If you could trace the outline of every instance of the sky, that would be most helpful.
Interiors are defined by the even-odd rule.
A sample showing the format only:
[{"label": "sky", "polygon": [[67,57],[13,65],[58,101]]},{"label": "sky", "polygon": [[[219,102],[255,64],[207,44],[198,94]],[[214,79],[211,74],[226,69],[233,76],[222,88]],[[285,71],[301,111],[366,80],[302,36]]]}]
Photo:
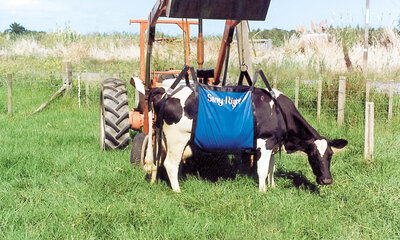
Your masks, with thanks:
[{"label": "sky", "polygon": [[[80,34],[84,34],[97,32],[102,33],[122,32],[139,33],[139,24],[129,25],[129,19],[146,19],[156,0],[115,0],[111,1],[97,0],[0,0],[0,32],[8,29],[11,23],[16,22],[30,30],[50,32],[68,27]],[[271,0],[269,10],[265,21],[250,21],[250,29],[268,29],[277,28],[289,30],[294,29],[299,25],[310,26],[310,22],[318,23],[326,19],[329,25],[336,26],[365,26],[365,18],[366,0]],[[375,28],[388,26],[395,27],[399,24],[400,14],[400,0],[370,0],[370,26]],[[224,27],[224,21],[218,20],[204,20],[204,35],[222,35]],[[175,25],[158,25],[156,30],[171,35],[178,35],[182,31]]]}]

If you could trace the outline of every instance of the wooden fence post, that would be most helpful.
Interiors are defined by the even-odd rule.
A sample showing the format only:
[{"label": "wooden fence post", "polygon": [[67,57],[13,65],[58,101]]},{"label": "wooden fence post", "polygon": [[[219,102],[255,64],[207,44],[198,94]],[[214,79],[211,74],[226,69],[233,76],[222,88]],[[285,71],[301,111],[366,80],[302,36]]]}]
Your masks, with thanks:
[{"label": "wooden fence post", "polygon": [[104,70],[101,70],[100,75],[100,82],[101,82],[105,80],[105,75]]},{"label": "wooden fence post", "polygon": [[369,102],[370,94],[370,80],[367,80],[366,83],[366,93],[365,98],[366,96],[365,101],[365,102]]},{"label": "wooden fence post", "polygon": [[13,113],[12,108],[12,74],[7,74],[8,82],[8,116],[11,117],[12,117],[12,111]]},{"label": "wooden fence post", "polygon": [[338,108],[337,121],[339,125],[343,124],[344,120],[345,108],[346,88],[346,79],[344,76],[340,76],[339,82],[338,99]]},{"label": "wooden fence post", "polygon": [[367,160],[372,160],[373,156],[374,144],[374,103],[372,102],[368,102],[366,103],[365,116],[365,135],[364,154],[364,158]]},{"label": "wooden fence post", "polygon": [[87,71],[88,70],[84,70],[81,74],[81,82],[85,84],[85,101],[88,108],[89,106],[89,75]]},{"label": "wooden fence post", "polygon": [[72,86],[72,66],[71,61],[64,61],[62,67],[62,71],[63,83],[66,87],[67,90],[70,90]]},{"label": "wooden fence post", "polygon": [[86,104],[88,108],[90,107],[89,96],[89,80],[87,77],[85,80],[85,92]]},{"label": "wooden fence post", "polygon": [[298,108],[299,94],[299,89],[300,81],[299,77],[296,77],[295,84],[295,107]]},{"label": "wooden fence post", "polygon": [[81,74],[79,74],[78,77],[78,105],[80,109],[81,106]]},{"label": "wooden fence post", "polygon": [[390,81],[389,92],[389,101],[388,105],[389,103],[388,110],[388,121],[391,121],[392,117],[393,105],[393,96],[394,80],[392,80]]},{"label": "wooden fence post", "polygon": [[320,120],[321,110],[322,93],[322,80],[320,77],[318,80],[318,89],[317,106],[317,120]]},{"label": "wooden fence post", "polygon": [[275,76],[273,79],[273,88],[276,89],[277,89],[277,79]]}]

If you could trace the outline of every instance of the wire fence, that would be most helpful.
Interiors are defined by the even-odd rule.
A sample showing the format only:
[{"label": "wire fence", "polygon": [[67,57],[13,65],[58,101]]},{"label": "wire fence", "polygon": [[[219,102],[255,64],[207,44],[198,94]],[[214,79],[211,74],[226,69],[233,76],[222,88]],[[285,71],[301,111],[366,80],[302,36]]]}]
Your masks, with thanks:
[{"label": "wire fence", "polygon": [[93,107],[98,107],[99,102],[100,90],[102,81],[109,78],[116,78],[121,80],[125,82],[127,86],[127,93],[130,107],[136,107],[137,103],[135,101],[135,92],[132,86],[130,90],[130,79],[134,74],[126,72],[110,73],[104,72],[96,73],[84,71],[82,72],[76,72],[72,74],[77,76],[74,82],[76,85],[76,94],[78,102],[78,107],[81,106],[90,108]]},{"label": "wire fence", "polygon": [[[364,86],[357,86],[363,90],[354,90],[346,83],[344,114],[345,116],[345,122],[352,124],[360,121],[364,121],[365,107],[367,101],[374,102],[375,108],[375,121],[384,122],[400,120],[400,84],[389,81],[385,82],[373,82],[373,86],[369,90]],[[295,78],[294,80],[277,81],[276,88],[294,101],[296,101],[296,90],[298,92],[298,110],[301,112],[307,112],[314,113],[317,118],[318,98],[318,80],[299,80],[299,84],[298,91],[296,88]],[[338,79],[335,81],[331,79],[327,80],[322,79],[321,100],[321,118],[338,118],[338,98],[339,94]],[[386,85],[390,86],[383,89],[380,87]],[[392,94],[389,93],[392,89]]]},{"label": "wire fence", "polygon": [[[9,102],[12,101],[12,114],[24,113],[27,113],[34,110],[35,106],[37,107],[52,95],[62,84],[61,77],[62,76],[56,73],[47,73],[46,75],[40,74],[25,73],[17,72],[19,73],[14,73],[9,76],[0,76],[0,114],[7,114],[9,110]],[[10,79],[12,88],[11,95],[9,95],[9,85]]]},{"label": "wire fence", "polygon": [[[321,119],[333,118],[338,119],[339,86],[338,79],[321,80],[322,86],[320,91],[321,99],[319,104],[318,97],[319,93],[318,80],[298,79],[296,85],[296,79],[283,81],[278,79],[274,83],[276,88],[294,101],[298,103],[298,108],[301,113],[307,112],[313,114]],[[352,89],[351,84],[346,84],[344,115],[344,121],[348,124],[354,124],[364,120],[365,106],[367,100],[365,95],[369,95],[369,101],[375,103],[375,121],[384,122],[400,120],[400,84],[390,88],[379,88],[389,83],[383,82],[375,82],[369,90],[364,87],[356,89]],[[42,104],[48,100],[56,91],[62,87],[65,81],[62,72],[34,72],[26,73],[22,72],[12,73],[12,114],[30,114]],[[129,80],[132,74],[126,72],[110,73],[102,72],[98,73],[82,72],[71,72],[72,88],[69,95],[77,100],[76,103],[77,107],[97,107],[98,103],[100,87],[103,80],[112,77],[121,79],[127,83],[129,101],[132,107],[136,104],[134,100],[134,89],[129,87]],[[7,76],[0,76],[0,114],[8,114],[8,80]],[[317,110],[320,105],[320,115],[317,115]]]},{"label": "wire fence", "polygon": [[[11,74],[11,98],[9,94],[9,77],[5,75],[0,76],[0,115],[7,115],[9,112],[9,103],[11,100],[12,115],[28,115],[32,113],[53,96],[64,84],[63,73],[59,72],[38,73],[34,72],[28,73],[18,72]],[[97,103],[98,103],[100,87],[102,80],[113,77],[122,79],[126,79],[127,84],[131,74],[125,73],[106,73],[102,72],[98,73],[76,72],[72,72],[71,76],[72,86],[68,94],[71,98],[75,98],[77,107],[92,107]],[[128,93],[131,99],[133,99],[133,93]]]}]

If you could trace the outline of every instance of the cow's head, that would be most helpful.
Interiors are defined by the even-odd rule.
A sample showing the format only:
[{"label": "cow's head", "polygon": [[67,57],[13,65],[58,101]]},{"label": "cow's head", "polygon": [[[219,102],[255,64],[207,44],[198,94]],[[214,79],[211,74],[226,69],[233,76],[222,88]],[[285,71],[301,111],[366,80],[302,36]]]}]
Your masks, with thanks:
[{"label": "cow's head", "polygon": [[332,178],[330,170],[330,164],[332,156],[336,151],[342,149],[347,145],[348,141],[344,139],[339,139],[331,140],[323,138],[314,141],[309,144],[309,149],[307,149],[308,159],[311,166],[314,174],[315,174],[317,183],[323,185],[327,185],[332,183]]}]

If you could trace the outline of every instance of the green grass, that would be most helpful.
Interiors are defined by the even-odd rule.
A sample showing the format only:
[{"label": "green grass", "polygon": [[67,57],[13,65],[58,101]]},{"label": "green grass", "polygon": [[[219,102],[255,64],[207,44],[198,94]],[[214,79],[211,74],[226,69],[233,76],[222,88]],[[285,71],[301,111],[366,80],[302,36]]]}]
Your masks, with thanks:
[{"label": "green grass", "polygon": [[85,107],[78,109],[75,97],[64,96],[56,100],[42,112],[27,118],[21,113],[10,119],[4,113],[0,115],[0,238],[5,239],[395,239],[400,237],[400,166],[397,159],[400,154],[399,121],[389,124],[378,122],[375,131],[375,153],[373,161],[369,163],[363,160],[363,123],[347,124],[338,128],[333,118],[324,118],[322,122],[317,122],[313,113],[305,112],[305,116],[320,133],[331,138],[343,137],[350,141],[346,151],[334,156],[331,168],[334,181],[332,186],[318,186],[306,158],[300,154],[282,155],[282,159],[276,158],[277,169],[275,176],[277,187],[264,194],[259,193],[257,183],[252,177],[237,174],[234,179],[221,178],[217,181],[205,180],[195,173],[180,181],[182,194],[173,193],[166,182],[162,180],[152,185],[146,181],[144,170],[129,164],[129,151],[101,151],[98,142],[98,114],[95,101],[89,110]]},{"label": "green grass", "polygon": [[[158,184],[151,185],[145,179],[145,171],[129,164],[129,149],[124,151],[100,151],[98,140],[98,88],[93,87],[90,92],[91,108],[87,109],[83,98],[82,108],[78,110],[76,86],[70,94],[58,98],[40,113],[27,117],[56,91],[61,83],[60,77],[62,57],[11,56],[1,58],[0,77],[0,239],[280,239],[400,239],[400,165],[398,161],[400,141],[399,96],[395,95],[393,112],[397,113],[390,124],[386,122],[387,96],[371,92],[371,100],[375,102],[376,119],[375,134],[375,152],[373,162],[363,160],[364,130],[364,103],[365,79],[357,72],[348,73],[345,125],[338,127],[336,123],[337,82],[340,74],[311,66],[304,68],[293,62],[286,60],[280,65],[262,62],[256,67],[263,69],[269,79],[278,78],[278,88],[290,97],[294,98],[294,79],[316,79],[320,77],[324,80],[321,122],[316,121],[316,87],[301,85],[299,104],[301,112],[321,134],[330,138],[345,138],[350,141],[346,151],[334,156],[331,167],[334,183],[330,186],[318,186],[306,158],[300,154],[282,155],[282,159],[276,159],[277,170],[275,176],[277,187],[264,194],[258,192],[257,181],[251,177],[233,173],[234,178],[225,178],[226,174],[214,175],[215,181],[203,179],[200,173],[190,174],[180,181],[182,194],[174,194],[166,181],[160,180]],[[139,61],[105,61],[83,58],[73,63],[74,81],[76,85],[76,73],[85,70],[92,72],[121,73],[123,79],[127,80],[139,70]],[[106,36],[94,35],[78,40],[73,34],[64,36],[53,34],[44,39],[45,46],[53,46],[55,42],[65,41],[70,42],[80,41],[93,42],[98,45],[106,44],[107,40],[127,42],[138,41],[137,36]],[[14,73],[14,87],[15,109],[13,118],[7,118],[7,90],[5,77],[7,73]],[[154,53],[153,66],[155,70],[163,70],[172,65],[179,69],[179,64]],[[230,76],[237,76],[236,62],[231,60]],[[30,89],[40,85],[37,80],[52,82],[41,89]],[[378,76],[378,81],[399,77],[386,74]],[[212,166],[224,168],[224,162],[210,162]],[[213,67],[216,63],[208,62],[207,67]],[[206,171],[213,168],[209,166],[199,170]],[[128,87],[131,100],[132,88]]]}]

